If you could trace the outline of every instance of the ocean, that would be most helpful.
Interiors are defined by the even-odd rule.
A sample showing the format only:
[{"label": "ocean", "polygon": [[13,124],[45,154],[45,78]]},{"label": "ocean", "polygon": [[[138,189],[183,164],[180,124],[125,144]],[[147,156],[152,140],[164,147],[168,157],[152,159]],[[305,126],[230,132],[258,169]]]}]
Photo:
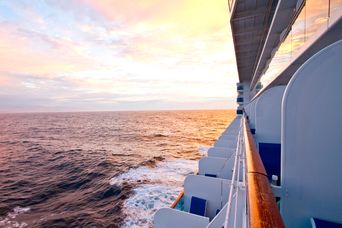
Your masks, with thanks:
[{"label": "ocean", "polygon": [[232,120],[235,116],[235,111],[219,110],[207,111],[159,111],[137,112],[99,112],[0,114],[0,227],[151,227],[154,213],[161,207],[169,207],[181,191],[185,176],[196,172],[198,161]]}]

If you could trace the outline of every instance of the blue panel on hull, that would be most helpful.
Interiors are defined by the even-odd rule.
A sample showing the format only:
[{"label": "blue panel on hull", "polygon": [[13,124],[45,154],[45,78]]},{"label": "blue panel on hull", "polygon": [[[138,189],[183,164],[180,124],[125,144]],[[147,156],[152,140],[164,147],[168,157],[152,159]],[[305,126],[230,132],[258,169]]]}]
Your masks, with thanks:
[{"label": "blue panel on hull", "polygon": [[313,218],[314,222],[316,228],[342,228],[342,224],[335,223],[319,219],[315,218]]},{"label": "blue panel on hull", "polygon": [[205,176],[210,177],[215,177],[216,179],[217,175],[215,174],[209,174],[205,173]]},{"label": "blue panel on hull", "polygon": [[260,156],[262,160],[269,178],[271,181],[272,175],[277,175],[280,181],[280,174],[281,154],[281,144],[269,143],[259,143],[259,150]]},{"label": "blue panel on hull", "polygon": [[243,110],[237,110],[237,114],[243,114]]},{"label": "blue panel on hull", "polygon": [[207,201],[204,199],[199,198],[194,196],[191,197],[190,213],[202,216],[205,216],[206,211],[206,207]]}]

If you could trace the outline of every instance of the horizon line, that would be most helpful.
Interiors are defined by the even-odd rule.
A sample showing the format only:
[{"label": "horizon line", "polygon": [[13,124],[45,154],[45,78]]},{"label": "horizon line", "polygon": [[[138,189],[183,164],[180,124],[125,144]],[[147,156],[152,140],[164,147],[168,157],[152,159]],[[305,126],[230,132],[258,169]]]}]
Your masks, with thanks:
[{"label": "horizon line", "polygon": [[141,110],[143,109],[135,110],[87,110],[89,111],[85,110],[65,111],[14,111],[16,112],[10,111],[0,111],[0,114],[35,114],[54,113],[83,113],[110,112],[159,112],[164,111],[168,112],[177,111],[234,111],[236,110],[232,108],[220,109],[215,108],[213,109],[210,108],[206,109],[199,109],[193,108],[195,109],[151,109]]}]

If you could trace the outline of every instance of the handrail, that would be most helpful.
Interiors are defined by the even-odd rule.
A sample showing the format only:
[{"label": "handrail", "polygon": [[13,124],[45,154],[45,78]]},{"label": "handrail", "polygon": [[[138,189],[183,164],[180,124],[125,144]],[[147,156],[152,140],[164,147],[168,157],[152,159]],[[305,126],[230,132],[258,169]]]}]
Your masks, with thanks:
[{"label": "handrail", "polygon": [[182,191],[178,196],[175,201],[174,201],[170,207],[171,208],[175,208],[183,196],[184,195],[184,191]]},{"label": "handrail", "polygon": [[263,228],[268,227],[277,228],[281,228],[285,227],[285,226],[276,203],[275,198],[271,189],[264,166],[261,159],[259,154],[248,124],[246,119],[244,116],[244,129],[245,151],[246,161],[247,177],[248,197],[247,195],[248,203],[249,227],[254,228]]}]

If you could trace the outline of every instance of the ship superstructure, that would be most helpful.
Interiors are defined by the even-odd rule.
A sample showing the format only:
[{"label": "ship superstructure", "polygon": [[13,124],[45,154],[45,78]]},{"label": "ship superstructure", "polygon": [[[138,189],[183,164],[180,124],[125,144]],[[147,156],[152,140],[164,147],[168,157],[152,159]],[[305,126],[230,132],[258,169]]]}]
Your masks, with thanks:
[{"label": "ship superstructure", "polygon": [[342,32],[342,0],[229,0],[228,2],[239,80],[237,84],[237,116],[208,151],[208,155],[199,161],[198,175],[189,175],[184,182],[184,190],[170,208],[164,208],[157,211],[154,220],[154,227],[305,227],[342,227],[342,180],[339,176],[342,172],[342,120]]}]

